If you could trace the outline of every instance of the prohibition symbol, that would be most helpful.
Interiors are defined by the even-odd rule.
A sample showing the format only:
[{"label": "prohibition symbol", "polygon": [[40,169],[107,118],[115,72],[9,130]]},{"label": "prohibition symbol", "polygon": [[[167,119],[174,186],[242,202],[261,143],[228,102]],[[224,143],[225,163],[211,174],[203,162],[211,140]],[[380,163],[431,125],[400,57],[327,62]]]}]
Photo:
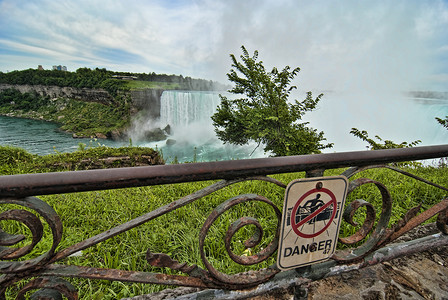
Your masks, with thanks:
[{"label": "prohibition symbol", "polygon": [[[291,226],[294,232],[299,236],[305,238],[313,238],[324,232],[331,224],[335,217],[337,210],[337,203],[336,198],[332,191],[325,188],[316,189],[318,188],[306,192],[296,203],[291,213]],[[303,229],[307,225],[314,225],[319,221],[327,221],[323,227],[312,233],[305,233]],[[331,199],[325,203],[320,199],[323,193],[328,195]],[[305,202],[308,196],[313,194],[316,194],[315,198]]]},{"label": "prohibition symbol", "polygon": [[279,242],[277,265],[280,270],[287,270],[325,261],[329,259],[333,254],[336,248],[341,218],[347,192],[348,184],[348,179],[344,176],[328,176],[330,177],[309,178],[299,179],[291,181],[286,188]]}]

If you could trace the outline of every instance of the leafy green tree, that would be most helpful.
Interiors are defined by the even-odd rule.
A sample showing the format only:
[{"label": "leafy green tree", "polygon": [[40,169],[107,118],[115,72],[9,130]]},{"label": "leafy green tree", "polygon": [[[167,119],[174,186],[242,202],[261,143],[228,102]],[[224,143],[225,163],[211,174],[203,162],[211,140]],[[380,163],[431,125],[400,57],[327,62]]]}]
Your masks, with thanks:
[{"label": "leafy green tree", "polygon": [[300,102],[296,100],[292,104],[288,100],[291,92],[297,86],[291,86],[291,82],[301,69],[297,68],[292,70],[288,65],[281,71],[274,67],[271,72],[266,71],[262,61],[257,61],[258,51],[251,57],[243,45],[240,63],[232,53],[230,56],[232,60],[232,68],[227,76],[235,85],[229,92],[242,97],[234,100],[221,95],[221,103],[212,118],[218,138],[226,143],[242,145],[252,141],[263,144],[265,152],[272,152],[275,156],[298,155],[316,153],[325,148],[330,148],[334,144],[321,144],[325,139],[323,133],[309,127],[307,122],[299,122],[305,113],[315,109],[323,94],[313,99],[311,91],[307,93],[306,99]]},{"label": "leafy green tree", "polygon": [[399,144],[397,144],[390,140],[384,140],[377,135],[375,137],[380,142],[377,142],[374,140],[368,137],[368,135],[367,131],[363,130],[361,131],[356,128],[352,128],[350,132],[350,133],[364,141],[366,141],[369,145],[371,150],[389,149],[398,148],[409,148],[417,145],[422,142],[420,141],[422,140],[417,140],[409,143],[407,142],[403,142]]}]

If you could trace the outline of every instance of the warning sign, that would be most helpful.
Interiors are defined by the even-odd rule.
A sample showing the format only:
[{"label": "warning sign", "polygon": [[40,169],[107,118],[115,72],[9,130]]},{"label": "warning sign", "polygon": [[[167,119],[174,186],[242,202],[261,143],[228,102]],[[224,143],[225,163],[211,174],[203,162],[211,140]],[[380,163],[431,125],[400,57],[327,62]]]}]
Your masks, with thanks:
[{"label": "warning sign", "polygon": [[335,251],[339,229],[342,210],[344,206],[348,183],[347,177],[341,176],[336,176],[334,177],[311,178],[295,180],[291,182],[286,189],[281,228],[277,263],[278,267],[283,270],[305,266],[310,264],[327,260]]}]

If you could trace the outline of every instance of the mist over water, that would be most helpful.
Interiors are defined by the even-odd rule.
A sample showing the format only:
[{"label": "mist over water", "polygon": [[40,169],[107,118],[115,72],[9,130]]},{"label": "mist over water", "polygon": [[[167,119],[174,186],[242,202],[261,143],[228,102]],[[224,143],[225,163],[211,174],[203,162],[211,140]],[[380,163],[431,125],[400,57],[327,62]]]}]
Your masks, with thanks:
[{"label": "mist over water", "polygon": [[[241,53],[240,46],[244,45],[251,54],[258,49],[260,59],[268,71],[274,66],[280,69],[287,65],[293,68],[300,67],[301,71],[291,84],[298,86],[298,93],[302,95],[311,90],[315,96],[324,93],[318,109],[305,115],[305,120],[310,122],[310,126],[325,133],[328,142],[334,142],[334,147],[324,152],[363,150],[367,144],[349,133],[352,127],[367,131],[372,139],[376,135],[397,143],[421,140],[421,145],[442,144],[448,142],[447,131],[435,121],[434,116],[445,117],[447,113],[448,101],[436,103],[418,103],[403,94],[409,91],[448,91],[448,38],[448,1],[333,1],[321,2],[280,0],[263,2],[256,5],[249,1],[230,2],[222,7],[219,23],[222,27],[221,36],[214,45],[215,52],[210,57],[208,72],[224,81],[225,75],[230,69],[231,59],[221,59],[231,53],[238,58]],[[297,99],[305,99],[299,95]]]},{"label": "mist over water", "polygon": [[170,133],[167,140],[152,142],[137,142],[137,144],[158,149],[162,151],[164,157],[168,162],[172,162],[176,160],[180,162],[193,161],[207,161],[241,159],[262,157],[266,155],[254,142],[244,146],[238,146],[225,144],[217,138],[214,129],[211,118],[220,102],[219,93],[215,92],[175,91],[164,91],[161,98],[160,118],[156,120],[149,118],[145,120],[136,121],[131,132],[131,137],[133,136],[137,139],[142,136],[143,131],[158,128],[165,128],[168,124],[170,128]]},{"label": "mist over water", "polygon": [[447,37],[448,19],[448,3],[444,1],[411,0],[407,1],[328,1],[324,2],[279,0],[281,1],[264,1],[254,6],[254,1],[229,1],[221,5],[216,21],[221,30],[211,46],[214,51],[209,57],[207,78],[217,78],[224,82],[231,63],[230,59],[222,59],[233,53],[238,57],[241,53],[240,46],[245,45],[250,54],[255,50],[259,50],[259,57],[269,71],[274,66],[280,69],[287,65],[302,68],[297,81],[300,90],[351,92],[363,92],[376,94],[380,91],[439,90],[446,90],[448,45]]},{"label": "mist over water", "polygon": [[375,136],[379,136],[382,140],[391,140],[396,143],[406,142],[410,143],[417,140],[422,140],[418,146],[444,144],[448,143],[448,131],[436,121],[435,117],[445,118],[448,114],[448,100],[426,99],[426,100],[411,98],[400,93],[386,93],[376,96],[365,93],[338,93],[326,92],[323,97],[317,110],[306,114],[304,120],[310,122],[310,126],[324,132],[328,142],[334,142],[334,147],[323,152],[333,152],[365,150],[369,144],[349,133],[352,128],[368,131],[369,138],[381,143]]},{"label": "mist over water", "polygon": [[[417,99],[406,96],[402,93],[382,93],[377,96],[367,93],[326,92],[316,110],[306,114],[303,121],[319,131],[323,131],[328,143],[334,143],[334,147],[323,151],[329,153],[334,152],[366,150],[367,143],[349,133],[353,127],[369,132],[369,137],[380,143],[374,136],[379,135],[383,140],[391,140],[396,143],[406,142],[410,143],[417,140],[421,140],[420,146],[429,145],[444,144],[448,142],[448,131],[436,122],[435,117],[444,118],[448,113],[448,99]],[[156,147],[163,152],[164,157],[170,162],[176,159],[181,162],[190,161],[208,161],[264,157],[270,155],[263,152],[263,146],[257,147],[255,143],[242,147],[224,144],[216,137],[210,117],[215,111],[220,102],[219,93],[205,92],[165,91],[162,96],[161,103],[161,116],[159,120],[148,120],[139,124],[147,124],[136,127],[137,131],[170,125],[172,132],[168,139],[176,141],[174,145],[167,145],[167,140],[148,143],[139,143],[145,146]],[[297,94],[294,99],[302,100],[306,96]]]}]

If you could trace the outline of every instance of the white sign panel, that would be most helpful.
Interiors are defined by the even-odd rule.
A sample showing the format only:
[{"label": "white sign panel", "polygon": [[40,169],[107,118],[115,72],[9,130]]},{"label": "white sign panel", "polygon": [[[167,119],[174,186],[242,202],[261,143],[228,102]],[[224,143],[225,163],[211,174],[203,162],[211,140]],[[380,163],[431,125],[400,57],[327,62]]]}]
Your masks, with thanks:
[{"label": "white sign panel", "polygon": [[310,178],[294,180],[287,187],[285,195],[279,245],[277,265],[282,270],[292,269],[327,260],[335,252],[338,236],[341,216],[343,211],[348,184],[348,179],[344,176],[334,176],[332,177]]}]

